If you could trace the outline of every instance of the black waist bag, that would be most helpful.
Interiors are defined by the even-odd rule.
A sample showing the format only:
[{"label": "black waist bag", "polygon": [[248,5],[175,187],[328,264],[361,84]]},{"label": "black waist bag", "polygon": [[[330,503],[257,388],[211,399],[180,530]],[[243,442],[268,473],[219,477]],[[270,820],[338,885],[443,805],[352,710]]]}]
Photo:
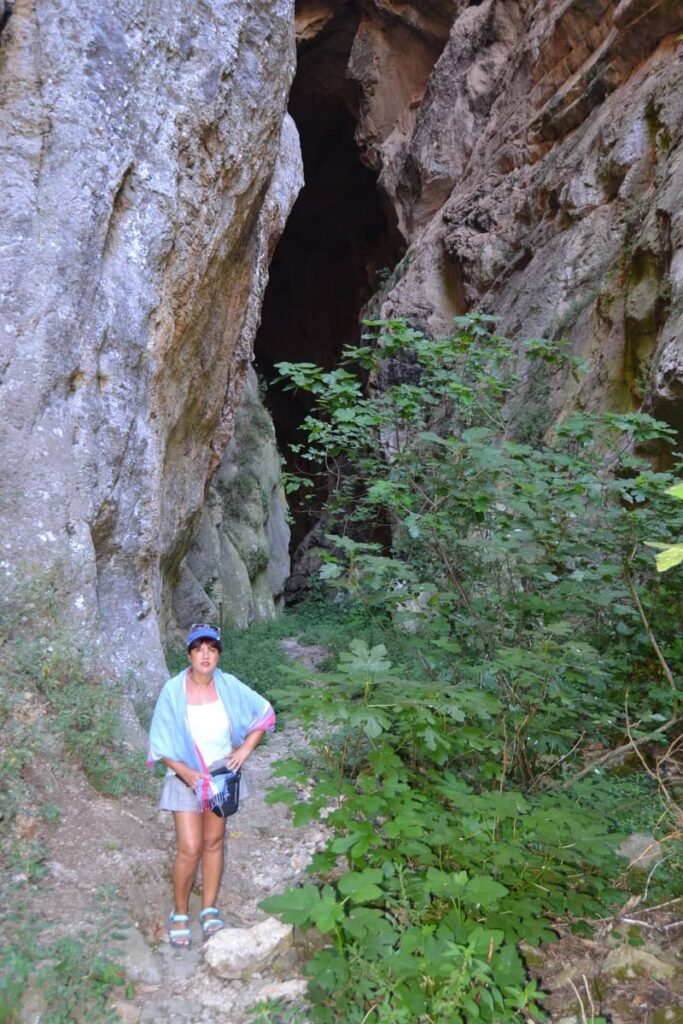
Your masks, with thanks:
[{"label": "black waist bag", "polygon": [[221,785],[221,790],[216,803],[211,809],[213,813],[220,817],[229,817],[237,812],[239,805],[239,793],[241,770],[235,772],[226,767],[221,767],[211,771],[211,776],[217,778]]}]

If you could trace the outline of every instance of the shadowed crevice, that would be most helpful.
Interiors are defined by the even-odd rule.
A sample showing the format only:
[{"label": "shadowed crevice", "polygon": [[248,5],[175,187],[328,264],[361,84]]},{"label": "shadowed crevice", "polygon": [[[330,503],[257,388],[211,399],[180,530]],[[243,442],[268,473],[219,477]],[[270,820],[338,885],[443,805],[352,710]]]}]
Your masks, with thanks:
[{"label": "shadowed crevice", "polygon": [[[263,306],[261,326],[255,342],[256,367],[261,377],[269,381],[275,376],[275,364],[281,361],[310,361],[329,367],[335,366],[344,345],[358,343],[360,333],[359,318],[363,306],[376,291],[386,270],[391,269],[402,255],[405,247],[377,189],[377,173],[361,162],[354,137],[357,120],[357,91],[345,73],[359,15],[349,6],[312,41],[302,47],[288,107],[301,137],[305,182],[274,255]],[[289,452],[289,445],[301,439],[296,428],[308,411],[305,398],[271,387],[267,400],[275,425],[279,445],[292,470],[298,469]],[[313,515],[294,506],[293,546],[297,544],[310,525]]]}]

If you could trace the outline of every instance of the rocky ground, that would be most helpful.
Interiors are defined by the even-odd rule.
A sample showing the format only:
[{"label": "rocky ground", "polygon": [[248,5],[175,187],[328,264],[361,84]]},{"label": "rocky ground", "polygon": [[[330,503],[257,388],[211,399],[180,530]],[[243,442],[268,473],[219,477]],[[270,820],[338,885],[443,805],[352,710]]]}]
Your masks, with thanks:
[{"label": "rocky ground", "polygon": [[549,993],[543,1005],[555,1024],[585,1024],[601,1018],[613,1024],[681,1024],[683,1020],[683,950],[681,942],[683,934],[683,900],[676,899],[652,911],[625,910],[619,917],[597,925],[593,938],[582,938],[559,926],[560,940],[539,950],[524,951],[530,972]]},{"label": "rocky ground", "polygon": [[[60,821],[51,834],[49,876],[40,887],[40,914],[50,922],[46,938],[78,933],[92,918],[92,905],[99,903],[101,921],[103,887],[112,894],[113,904],[123,916],[122,940],[99,932],[134,984],[116,1006],[123,1024],[245,1024],[265,1000],[281,1000],[282,1010],[267,1020],[303,1024],[305,983],[302,972],[309,937],[296,934],[258,909],[260,900],[301,879],[313,852],[323,846],[326,837],[319,823],[294,830],[286,807],[264,802],[274,761],[301,747],[305,738],[293,725],[280,730],[256,751],[249,763],[251,796],[228,826],[226,869],[219,901],[228,928],[203,943],[198,922],[199,895],[192,895],[192,949],[174,951],[167,942],[166,922],[171,903],[170,878],[174,844],[172,816],[158,810],[152,798],[113,800],[96,794],[77,770],[61,780],[59,791]],[[601,923],[591,939],[581,938],[558,926],[560,941],[544,949],[525,951],[531,972],[550,993],[546,1004],[552,1023],[585,1024],[601,1017],[615,1024],[683,1024],[683,899],[675,899],[654,911],[633,898],[617,918]],[[49,1024],[39,992],[28,985],[22,1002],[21,1024]],[[288,653],[314,661],[319,650],[303,650],[293,641],[286,641]]]}]

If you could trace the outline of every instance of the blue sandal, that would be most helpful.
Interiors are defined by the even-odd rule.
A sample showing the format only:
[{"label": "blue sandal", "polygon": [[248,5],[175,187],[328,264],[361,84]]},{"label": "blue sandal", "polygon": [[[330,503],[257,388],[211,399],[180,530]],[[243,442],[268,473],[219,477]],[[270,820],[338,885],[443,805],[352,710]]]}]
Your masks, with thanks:
[{"label": "blue sandal", "polygon": [[173,911],[169,914],[168,935],[170,945],[174,948],[183,949],[189,949],[191,945],[191,931],[189,927],[179,928],[173,928],[172,925],[176,923],[182,923],[190,921],[188,914],[177,914]]},{"label": "blue sandal", "polygon": [[[224,923],[220,917],[220,913],[218,909],[214,907],[203,908],[199,915],[199,919],[202,927],[204,938],[207,938],[224,928]],[[209,918],[205,920],[206,915],[211,915]]]}]

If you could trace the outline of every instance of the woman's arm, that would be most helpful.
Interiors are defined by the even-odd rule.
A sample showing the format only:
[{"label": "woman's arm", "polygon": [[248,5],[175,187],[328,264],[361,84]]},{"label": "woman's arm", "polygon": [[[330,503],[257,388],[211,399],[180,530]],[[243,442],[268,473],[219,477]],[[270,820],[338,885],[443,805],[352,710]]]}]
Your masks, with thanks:
[{"label": "woman's arm", "polygon": [[234,771],[240,770],[246,760],[264,736],[266,730],[262,729],[255,729],[247,735],[243,743],[231,751],[226,759],[226,763],[229,768]]},{"label": "woman's arm", "polygon": [[195,788],[198,779],[202,777],[202,772],[189,766],[183,762],[164,757],[159,759],[192,788]]}]

